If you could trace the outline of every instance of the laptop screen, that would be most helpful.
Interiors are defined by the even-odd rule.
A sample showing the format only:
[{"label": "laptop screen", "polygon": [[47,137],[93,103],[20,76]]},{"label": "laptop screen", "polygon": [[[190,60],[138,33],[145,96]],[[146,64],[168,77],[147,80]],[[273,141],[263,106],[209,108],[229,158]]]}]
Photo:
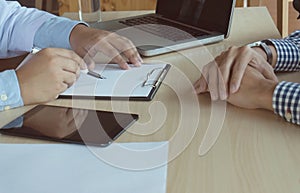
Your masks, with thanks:
[{"label": "laptop screen", "polygon": [[229,26],[232,9],[235,3],[235,0],[158,0],[157,5],[156,13],[162,15],[167,18],[188,24],[193,26],[211,31],[217,31],[222,33],[227,34]]}]

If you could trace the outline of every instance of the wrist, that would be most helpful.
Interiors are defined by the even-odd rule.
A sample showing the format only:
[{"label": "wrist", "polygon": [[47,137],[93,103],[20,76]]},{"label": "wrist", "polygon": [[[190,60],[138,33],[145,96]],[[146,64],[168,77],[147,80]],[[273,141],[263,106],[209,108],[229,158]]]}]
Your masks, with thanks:
[{"label": "wrist", "polygon": [[260,47],[252,47],[253,50],[260,55],[267,61],[267,55],[265,51]]},{"label": "wrist", "polygon": [[34,103],[30,100],[31,98],[28,94],[28,92],[25,92],[29,90],[29,88],[26,88],[27,84],[26,86],[26,81],[25,81],[23,76],[21,72],[20,74],[20,70],[16,70],[16,74],[18,81],[20,93],[21,97],[23,101],[24,105],[28,105]]},{"label": "wrist", "polygon": [[262,83],[261,81],[262,88],[261,93],[261,97],[259,97],[259,100],[258,100],[260,104],[259,103],[260,108],[266,109],[272,111],[273,111],[273,104],[272,106],[273,100],[273,94],[276,87],[278,83],[278,82],[273,81],[271,80],[263,79]]},{"label": "wrist", "polygon": [[82,34],[88,27],[86,25],[82,24],[77,24],[79,25],[76,25],[73,29],[70,34],[70,40],[69,38],[70,44],[72,49],[75,50],[78,45],[77,41],[81,39],[83,37]]},{"label": "wrist", "polygon": [[[250,46],[252,48],[260,48],[259,52],[270,65],[272,65],[273,59],[273,53],[269,46],[270,44],[271,43],[267,40],[262,40],[264,41],[258,41],[247,45]],[[264,53],[263,55],[261,51],[261,49]]]},{"label": "wrist", "polygon": [[277,53],[275,48],[272,44],[272,46],[269,46],[273,54],[272,67],[275,68],[277,61]]},{"label": "wrist", "polygon": [[264,45],[265,46],[261,46],[260,43],[254,42],[256,43],[249,44],[251,48],[264,58],[270,65],[274,68],[277,62],[277,54],[276,50],[274,46],[271,41],[266,40],[264,41],[262,41]]}]

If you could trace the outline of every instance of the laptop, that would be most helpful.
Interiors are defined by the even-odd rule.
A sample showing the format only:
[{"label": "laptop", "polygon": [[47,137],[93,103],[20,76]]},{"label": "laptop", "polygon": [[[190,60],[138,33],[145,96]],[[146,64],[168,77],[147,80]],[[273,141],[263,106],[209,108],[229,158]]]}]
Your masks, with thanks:
[{"label": "laptop", "polygon": [[113,20],[91,24],[92,27],[115,32],[120,35],[125,36],[133,42],[142,56],[152,56],[179,50],[202,45],[218,42],[223,40],[229,36],[230,27],[234,8],[235,6],[235,0],[157,0],[157,5],[155,13]]}]

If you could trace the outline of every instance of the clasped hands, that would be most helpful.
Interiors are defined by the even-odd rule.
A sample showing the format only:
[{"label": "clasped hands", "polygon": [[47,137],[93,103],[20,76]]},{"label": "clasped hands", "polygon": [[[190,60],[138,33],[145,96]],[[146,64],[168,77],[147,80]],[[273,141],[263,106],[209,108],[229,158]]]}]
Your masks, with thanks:
[{"label": "clasped hands", "polygon": [[202,70],[202,74],[200,78],[194,85],[197,94],[209,92],[212,100],[226,100],[230,103],[237,106],[252,109],[261,108],[273,111],[272,102],[273,93],[278,81],[273,69],[273,68],[260,53],[256,50],[247,46],[242,47],[232,47],[214,59],[216,60],[204,66]]}]

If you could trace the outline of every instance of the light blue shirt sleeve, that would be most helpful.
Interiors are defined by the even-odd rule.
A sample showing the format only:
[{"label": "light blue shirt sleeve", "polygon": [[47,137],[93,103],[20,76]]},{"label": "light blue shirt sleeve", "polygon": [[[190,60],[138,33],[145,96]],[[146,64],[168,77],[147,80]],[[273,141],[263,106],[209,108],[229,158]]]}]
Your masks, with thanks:
[{"label": "light blue shirt sleeve", "polygon": [[0,111],[7,110],[11,108],[20,107],[18,106],[23,106],[23,101],[21,95],[17,77],[15,71],[13,70],[7,70],[5,71],[0,73]]},{"label": "light blue shirt sleeve", "polygon": [[74,21],[66,18],[60,17],[55,17],[50,19],[43,23],[37,31],[34,38],[34,46],[37,47],[42,48],[53,47],[71,49],[70,43],[69,39],[71,32],[76,25],[80,23],[79,21]]},{"label": "light blue shirt sleeve", "polygon": [[76,21],[61,17],[58,17],[52,14],[32,8],[21,7],[19,3],[15,2],[9,2],[2,0],[0,0],[0,47],[0,58],[4,58],[16,56],[23,52],[29,52],[32,48],[34,46],[42,48],[51,47],[66,48],[70,48],[69,37],[71,32],[76,25],[80,23],[85,24],[79,21]]},{"label": "light blue shirt sleeve", "polygon": [[48,20],[55,17],[55,16],[46,12],[40,11],[36,9],[21,7],[19,3],[15,2],[7,2],[3,0],[0,0],[0,43],[1,41],[0,48],[0,57],[4,58],[16,56],[23,52],[29,52],[33,46],[33,42],[34,38],[36,32],[43,23]]},{"label": "light blue shirt sleeve", "polygon": [[[49,13],[32,8],[21,7],[19,3],[15,2],[9,2],[4,0],[0,0],[0,58],[6,58],[20,55],[25,52],[29,52],[33,46],[44,48],[49,47],[70,48],[69,38],[71,32],[75,26],[82,22],[70,20],[66,18],[58,17]],[[0,72],[0,111],[11,108],[23,106],[18,80],[14,70],[7,70],[9,71]]]}]

